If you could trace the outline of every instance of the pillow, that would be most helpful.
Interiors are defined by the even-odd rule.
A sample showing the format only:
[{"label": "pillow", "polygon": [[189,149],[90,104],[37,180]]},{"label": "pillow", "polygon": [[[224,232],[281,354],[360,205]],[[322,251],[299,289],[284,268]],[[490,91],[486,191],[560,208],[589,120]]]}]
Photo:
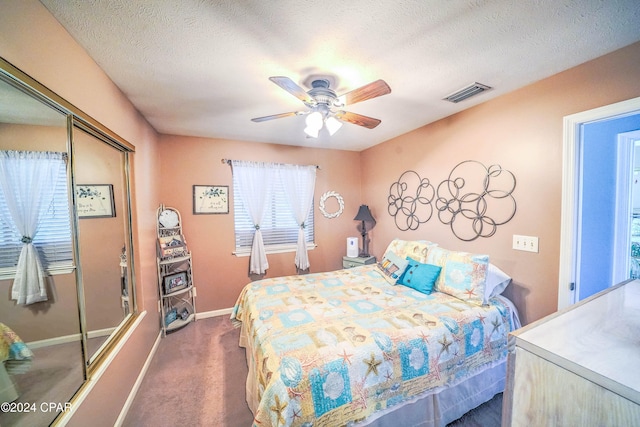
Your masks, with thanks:
[{"label": "pillow", "polygon": [[388,246],[385,253],[392,252],[400,258],[404,260],[406,257],[410,257],[418,262],[425,263],[426,261],[428,250],[432,247],[438,246],[437,244],[426,240],[410,241],[398,239],[394,239]]},{"label": "pillow", "polygon": [[389,251],[384,254],[383,259],[376,264],[377,269],[387,282],[394,285],[407,267],[409,262],[405,259],[399,257],[392,252]]},{"label": "pillow", "polygon": [[483,305],[485,291],[487,270],[489,262],[489,256],[480,254],[472,254],[465,252],[452,251],[439,247],[434,247],[428,252],[427,263],[442,267],[442,270],[436,281],[435,290],[445,293],[467,302],[477,305]]},{"label": "pillow", "polygon": [[397,283],[414,289],[425,294],[431,294],[435,283],[441,271],[441,267],[429,264],[420,263],[409,257],[407,257],[409,264],[407,268],[397,282]]},{"label": "pillow", "polygon": [[484,304],[488,304],[488,300],[502,293],[512,280],[510,276],[509,276],[493,264],[489,263],[487,272],[485,289],[484,296]]}]

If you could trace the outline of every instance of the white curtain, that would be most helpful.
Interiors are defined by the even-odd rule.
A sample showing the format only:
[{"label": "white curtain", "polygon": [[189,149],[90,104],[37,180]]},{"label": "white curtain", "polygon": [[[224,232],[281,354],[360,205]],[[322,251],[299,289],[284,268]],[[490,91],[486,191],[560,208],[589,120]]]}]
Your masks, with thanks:
[{"label": "white curtain", "polygon": [[305,221],[312,206],[316,175],[316,166],[282,165],[279,168],[279,175],[293,215],[299,227],[295,260],[295,264],[300,270],[307,270],[310,266],[305,238]]},{"label": "white curtain", "polygon": [[264,211],[271,197],[273,186],[277,171],[271,164],[233,160],[231,163],[232,167],[232,173],[237,177],[237,181],[242,193],[244,203],[254,225],[255,229],[250,258],[250,267],[249,272],[255,274],[264,274],[269,267],[260,227],[264,215]]},{"label": "white curtain", "polygon": [[13,285],[11,298],[19,304],[30,304],[48,299],[44,279],[44,274],[37,250],[32,242],[37,233],[41,219],[50,208],[61,168],[65,168],[64,153],[15,151],[0,151],[0,189],[3,193],[14,225],[21,237],[22,247],[16,268],[16,273]]}]

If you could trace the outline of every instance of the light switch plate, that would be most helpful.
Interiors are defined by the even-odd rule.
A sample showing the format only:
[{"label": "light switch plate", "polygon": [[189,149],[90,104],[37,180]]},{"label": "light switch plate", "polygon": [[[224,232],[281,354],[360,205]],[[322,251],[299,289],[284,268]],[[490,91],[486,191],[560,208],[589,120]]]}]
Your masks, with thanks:
[{"label": "light switch plate", "polygon": [[538,237],[531,236],[517,235],[513,235],[513,249],[518,250],[532,252],[537,253],[539,252]]}]

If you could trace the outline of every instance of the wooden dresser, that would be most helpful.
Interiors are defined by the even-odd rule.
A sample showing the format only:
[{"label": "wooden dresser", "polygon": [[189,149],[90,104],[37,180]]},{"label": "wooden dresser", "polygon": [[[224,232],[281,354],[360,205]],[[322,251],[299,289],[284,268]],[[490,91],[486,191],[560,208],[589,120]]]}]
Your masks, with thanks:
[{"label": "wooden dresser", "polygon": [[506,387],[503,399],[502,426],[640,426],[640,280],[634,280],[610,288],[575,305],[513,332],[510,336]]}]

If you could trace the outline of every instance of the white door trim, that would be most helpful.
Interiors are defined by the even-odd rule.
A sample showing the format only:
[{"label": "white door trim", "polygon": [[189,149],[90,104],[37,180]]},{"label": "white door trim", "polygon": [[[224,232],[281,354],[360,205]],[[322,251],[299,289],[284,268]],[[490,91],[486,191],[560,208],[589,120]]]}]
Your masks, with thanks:
[{"label": "white door trim", "polygon": [[570,288],[570,284],[575,282],[577,264],[576,243],[580,233],[576,229],[579,212],[578,207],[580,159],[579,143],[582,137],[581,128],[583,124],[636,114],[640,112],[640,97],[563,117],[563,164],[561,220],[560,253],[558,295],[558,306],[559,310],[575,303],[576,290]]},{"label": "white door trim", "polygon": [[616,188],[616,202],[614,218],[614,239],[611,283],[614,284],[629,278],[629,258],[631,243],[630,235],[632,210],[632,196],[631,198],[634,160],[634,149],[635,141],[640,139],[640,131],[632,131],[619,134],[617,140],[617,165]]}]

